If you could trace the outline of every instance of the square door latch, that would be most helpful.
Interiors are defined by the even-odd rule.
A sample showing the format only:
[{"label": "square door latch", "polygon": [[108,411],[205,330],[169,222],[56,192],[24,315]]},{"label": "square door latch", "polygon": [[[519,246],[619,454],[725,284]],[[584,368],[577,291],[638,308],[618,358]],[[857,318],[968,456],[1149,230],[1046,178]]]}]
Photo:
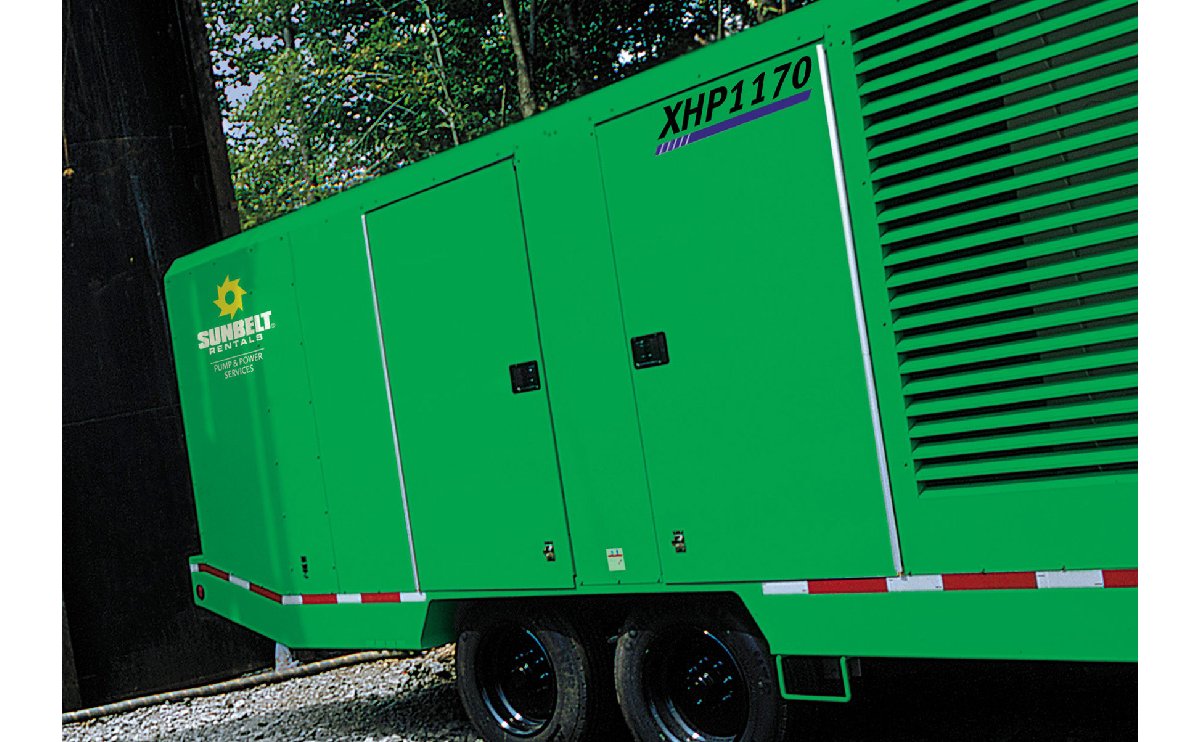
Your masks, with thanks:
[{"label": "square door latch", "polygon": [[509,366],[511,384],[513,393],[516,394],[540,389],[540,378],[537,361],[529,361],[515,364]]},{"label": "square door latch", "polygon": [[667,364],[669,360],[666,338],[664,331],[632,338],[631,343],[634,367],[638,369]]}]

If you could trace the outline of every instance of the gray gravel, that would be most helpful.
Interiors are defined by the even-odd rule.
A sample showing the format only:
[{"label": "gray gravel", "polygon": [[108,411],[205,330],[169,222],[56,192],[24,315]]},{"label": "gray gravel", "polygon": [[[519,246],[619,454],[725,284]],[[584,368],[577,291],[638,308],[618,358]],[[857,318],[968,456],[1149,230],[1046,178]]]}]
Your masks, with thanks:
[{"label": "gray gravel", "polygon": [[319,674],[208,697],[158,705],[62,727],[62,740],[71,742],[175,740],[343,740],[383,742],[477,741],[454,688],[454,646],[444,646],[407,659],[390,659],[327,671]]}]

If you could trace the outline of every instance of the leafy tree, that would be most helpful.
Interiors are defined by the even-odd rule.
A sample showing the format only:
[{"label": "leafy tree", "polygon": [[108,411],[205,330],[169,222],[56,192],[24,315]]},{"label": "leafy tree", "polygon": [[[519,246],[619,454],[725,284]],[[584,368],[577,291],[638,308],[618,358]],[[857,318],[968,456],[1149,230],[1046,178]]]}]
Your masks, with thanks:
[{"label": "leafy tree", "polygon": [[608,84],[790,9],[787,0],[668,0],[664,3],[606,0],[203,0],[242,226],[249,227]]}]

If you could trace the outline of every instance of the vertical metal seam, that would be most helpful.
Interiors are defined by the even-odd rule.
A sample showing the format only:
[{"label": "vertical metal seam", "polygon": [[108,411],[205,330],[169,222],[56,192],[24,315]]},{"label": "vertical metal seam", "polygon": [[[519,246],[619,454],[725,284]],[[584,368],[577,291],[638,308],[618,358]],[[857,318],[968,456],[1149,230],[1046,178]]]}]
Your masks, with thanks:
[{"label": "vertical metal seam", "polygon": [[634,420],[637,432],[638,450],[642,464],[642,473],[650,517],[651,539],[659,568],[657,581],[666,582],[665,565],[661,550],[669,546],[669,542],[660,543],[657,530],[660,526],[655,509],[641,412],[638,400],[637,387],[631,355],[629,324],[625,313],[615,235],[607,193],[607,184],[604,172],[604,160],[600,142],[599,126],[593,123],[592,130],[596,150],[598,174],[613,270],[613,284],[616,290],[617,306],[620,319],[622,340],[622,351],[628,373],[630,396],[633,404]]},{"label": "vertical metal seam", "polygon": [[850,218],[848,194],[832,97],[832,91],[826,54],[823,44],[817,44],[816,48],[823,91],[825,108],[848,262],[873,427],[881,482],[883,490],[893,564],[897,575],[903,574],[903,567],[894,501],[883,438],[880,411],[869,345],[862,294],[858,274],[856,251]]},{"label": "vertical metal seam", "polygon": [[411,519],[401,458],[392,392],[384,342],[373,261],[369,240],[366,215],[361,216],[366,255],[378,336],[388,409],[400,487],[400,491],[413,576],[415,593],[421,592]]},{"label": "vertical metal seam", "polygon": [[530,306],[532,311],[537,345],[538,359],[542,364],[542,380],[558,481],[563,517],[563,527],[567,539],[568,553],[571,559],[571,575],[572,587],[577,587],[579,581],[577,560],[575,556],[566,491],[566,481],[564,477],[558,441],[558,434],[554,420],[553,405],[550,394],[549,370],[545,355],[532,268],[532,260],[529,250],[529,241],[520,189],[520,182],[516,167],[515,155],[510,161],[522,241],[522,248],[530,294]]}]

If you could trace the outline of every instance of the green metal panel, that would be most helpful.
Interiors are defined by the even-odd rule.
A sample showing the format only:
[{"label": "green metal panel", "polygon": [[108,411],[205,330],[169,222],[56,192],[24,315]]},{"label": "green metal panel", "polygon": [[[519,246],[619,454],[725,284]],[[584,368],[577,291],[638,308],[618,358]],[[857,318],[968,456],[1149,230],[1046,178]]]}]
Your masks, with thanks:
[{"label": "green metal panel", "polygon": [[338,588],[344,592],[385,590],[416,591],[408,544],[383,371],[378,349],[378,334],[360,221],[313,219],[306,228],[291,235],[299,319],[303,332],[320,449],[320,464],[325,480],[331,531],[335,545]]},{"label": "green metal panel", "polygon": [[[424,590],[572,587],[573,571],[547,396],[549,380],[542,360],[513,163],[506,160],[369,213],[365,218],[391,388],[402,469],[412,523],[420,586]],[[518,394],[513,390],[509,365],[533,361],[539,365],[540,388]],[[544,543],[553,543],[555,561],[545,559]],[[463,205],[470,205],[470,218],[459,217]]]},{"label": "green metal panel", "polygon": [[[240,241],[239,251],[211,256],[178,277],[172,296],[170,315],[187,432],[198,515],[206,553],[222,563],[237,564],[241,576],[286,590],[320,592],[337,590],[337,583],[302,331],[293,284],[292,249],[285,238]],[[229,285],[222,296],[218,288]]]},{"label": "green metal panel", "polygon": [[[555,432],[560,458],[578,584],[584,586],[659,583],[661,574],[627,355],[628,343],[623,333],[604,196],[590,119],[578,113],[552,123],[554,136],[543,136],[518,149],[517,162],[522,176],[520,193],[525,204],[524,214],[546,366],[551,374]],[[620,550],[621,559],[608,559],[613,550]]]},{"label": "green metal panel", "polygon": [[[885,510],[823,97],[813,46],[791,50],[670,95],[596,127],[627,337],[666,333],[669,364],[632,370],[662,562],[667,581],[690,582],[893,573]],[[672,107],[683,131],[668,134],[665,152],[656,136],[669,127]],[[674,531],[683,531],[687,551],[679,552],[671,545]]]},{"label": "green metal panel", "polygon": [[831,64],[881,400],[906,570],[918,573],[1036,568],[1037,564],[1092,568],[1136,565],[1136,3],[1114,0],[1094,3],[1025,2],[999,8],[966,2],[940,4],[950,20],[931,35],[920,31],[922,20],[890,3],[872,3],[865,22],[848,24],[831,37]]}]

